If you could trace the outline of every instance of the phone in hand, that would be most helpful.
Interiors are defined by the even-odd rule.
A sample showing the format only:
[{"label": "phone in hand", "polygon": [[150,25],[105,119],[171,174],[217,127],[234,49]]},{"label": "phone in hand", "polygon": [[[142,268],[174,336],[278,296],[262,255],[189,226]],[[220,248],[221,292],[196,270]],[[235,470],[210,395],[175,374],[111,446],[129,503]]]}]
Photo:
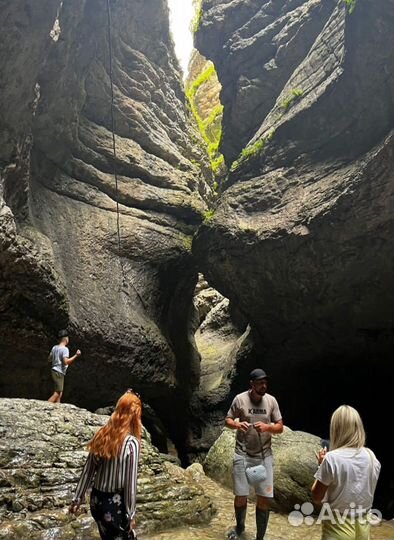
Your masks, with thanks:
[{"label": "phone in hand", "polygon": [[321,442],[321,447],[327,450],[328,451],[329,451],[330,445],[330,441],[327,439],[322,439]]}]

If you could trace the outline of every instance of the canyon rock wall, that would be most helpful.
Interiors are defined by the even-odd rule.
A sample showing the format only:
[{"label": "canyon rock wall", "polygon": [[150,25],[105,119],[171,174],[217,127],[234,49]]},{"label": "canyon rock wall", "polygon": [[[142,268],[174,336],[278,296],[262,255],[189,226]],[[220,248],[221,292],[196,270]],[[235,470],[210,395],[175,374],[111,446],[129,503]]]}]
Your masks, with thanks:
[{"label": "canyon rock wall", "polygon": [[[205,211],[210,194],[203,173],[209,169],[203,142],[190,120],[169,28],[167,2],[152,0],[111,2],[110,25],[105,0],[44,1],[19,0],[0,4],[1,49],[0,160],[0,282],[1,395],[7,396],[47,397],[50,390],[47,357],[49,347],[55,343],[58,328],[69,326],[72,352],[81,347],[83,354],[67,373],[65,398],[92,408],[109,404],[129,385],[159,400],[178,391],[176,399],[185,397],[198,382],[199,363],[188,321],[197,274],[191,251],[191,238]],[[113,156],[111,101],[111,68],[114,99],[113,110],[116,148],[116,160]],[[109,53],[109,29],[111,33],[112,58]],[[117,169],[117,187],[113,173]]]},{"label": "canyon rock wall", "polygon": [[200,381],[190,400],[190,426],[186,446],[189,459],[201,460],[201,455],[205,454],[216,440],[223,428],[224,419],[229,407],[228,400],[231,393],[231,387],[238,365],[243,363],[249,352],[248,346],[250,330],[247,324],[232,307],[228,300],[215,290],[205,281],[204,277],[200,275],[195,294],[194,303],[196,313],[194,318],[195,338],[197,348],[201,357],[200,366]]},{"label": "canyon rock wall", "polygon": [[[205,71],[205,60],[214,62],[219,81],[209,87],[217,99],[218,82],[222,85],[223,123],[220,148],[230,172],[213,198],[205,178],[213,179],[204,141],[191,121],[170,36],[166,1],[114,1],[109,25],[105,0],[31,1],[0,2],[1,81],[0,126],[0,394],[8,396],[46,397],[50,388],[46,356],[59,327],[70,327],[72,353],[79,346],[84,356],[67,373],[65,398],[92,408],[111,404],[125,387],[134,386],[143,393],[179,447],[190,441],[189,455],[203,439],[203,452],[217,434],[223,413],[235,392],[246,389],[249,369],[261,364],[271,375],[270,390],[278,399],[287,425],[316,433],[316,424],[327,431],[330,412],[344,401],[357,406],[368,424],[370,443],[384,463],[383,487],[389,486],[392,470],[389,447],[376,424],[376,410],[383,410],[393,385],[394,241],[394,0],[357,0],[353,10],[342,0],[203,0],[195,42],[204,60],[195,55],[195,69]],[[200,357],[196,349],[193,298],[198,269],[229,302],[207,319],[200,344],[204,347],[217,338],[235,346],[231,359],[226,356],[223,381],[210,385],[218,372],[206,363],[200,382]],[[195,96],[200,110],[212,113],[198,83]],[[113,158],[111,71],[114,96],[113,110],[117,157]],[[109,32],[111,28],[112,59],[109,54]],[[191,241],[204,216],[205,220],[196,237]],[[233,314],[243,324],[234,326]]]},{"label": "canyon rock wall", "polygon": [[240,366],[234,390],[246,387],[248,370],[260,364],[272,375],[269,391],[278,397],[286,424],[316,433],[316,425],[327,425],[332,411],[343,402],[357,406],[369,427],[369,441],[386,464],[383,482],[388,486],[393,472],[385,439],[379,431],[370,404],[382,409],[393,384],[394,240],[394,48],[394,1],[359,0],[351,11],[343,0],[303,0],[247,1],[205,0],[196,43],[202,54],[214,62],[223,88],[221,98],[224,108],[222,150],[231,170],[212,219],[205,221],[192,245],[206,279],[241,311],[251,325],[256,346],[247,363]]}]

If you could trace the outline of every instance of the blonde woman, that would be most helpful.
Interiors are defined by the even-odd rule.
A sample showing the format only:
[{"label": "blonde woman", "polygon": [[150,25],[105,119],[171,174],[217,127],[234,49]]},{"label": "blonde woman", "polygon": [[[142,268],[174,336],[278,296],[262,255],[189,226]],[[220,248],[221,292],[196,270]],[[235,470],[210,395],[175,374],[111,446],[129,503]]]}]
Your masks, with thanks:
[{"label": "blonde woman", "polygon": [[133,529],[136,501],[136,488],[142,424],[141,420],[142,404],[139,396],[130,389],[118,400],[115,410],[107,424],[98,431],[88,445],[89,454],[81,475],[70,509],[70,513],[75,513],[84,499],[85,493],[93,482],[93,487],[90,500],[91,513],[98,526],[99,532],[102,540],[133,540],[135,536]]},{"label": "blonde woman", "polygon": [[320,515],[322,520],[322,540],[369,540],[370,520],[368,513],[372,506],[376,486],[380,471],[381,465],[371,450],[365,447],[365,432],[360,415],[355,409],[347,405],[342,405],[332,414],[330,426],[330,451],[321,450],[319,454],[319,467],[315,475],[315,481],[312,487],[312,498],[315,503],[327,503],[323,508]]}]

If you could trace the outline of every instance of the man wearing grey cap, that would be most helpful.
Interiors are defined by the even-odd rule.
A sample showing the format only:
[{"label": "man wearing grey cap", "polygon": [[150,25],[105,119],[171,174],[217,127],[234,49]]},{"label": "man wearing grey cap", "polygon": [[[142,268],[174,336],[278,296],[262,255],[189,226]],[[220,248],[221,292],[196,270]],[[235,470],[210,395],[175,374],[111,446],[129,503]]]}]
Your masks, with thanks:
[{"label": "man wearing grey cap", "polygon": [[247,506],[247,499],[250,489],[246,469],[261,464],[265,467],[265,479],[253,484],[256,494],[256,540],[263,540],[267,527],[269,515],[269,504],[274,495],[273,486],[273,463],[271,445],[271,438],[273,434],[279,434],[283,432],[283,425],[282,418],[277,401],[273,396],[267,393],[268,377],[264,370],[257,368],[250,373],[250,389],[237,395],[234,399],[226,417],[225,423],[227,427],[237,430],[235,452],[233,464],[234,504],[236,519],[236,527],[227,534],[229,540],[236,540],[244,531]]}]

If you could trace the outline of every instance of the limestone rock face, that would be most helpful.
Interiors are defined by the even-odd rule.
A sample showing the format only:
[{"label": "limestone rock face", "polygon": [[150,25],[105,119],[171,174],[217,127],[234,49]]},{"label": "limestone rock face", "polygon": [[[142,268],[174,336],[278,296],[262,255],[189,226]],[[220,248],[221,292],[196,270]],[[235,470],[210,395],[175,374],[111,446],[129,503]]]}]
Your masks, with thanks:
[{"label": "limestone rock face", "polygon": [[[205,0],[203,6],[202,17],[196,37],[196,45],[199,51],[214,62],[223,88],[221,98],[224,108],[222,150],[228,163],[231,164],[260,127],[262,123],[275,104],[279,93],[319,39],[337,4],[342,6],[341,12],[345,9],[344,2],[335,0],[324,2],[317,0],[281,0],[277,1],[237,0]],[[339,42],[333,40],[331,44],[335,49]]]},{"label": "limestone rock face", "polygon": [[[195,90],[194,100],[198,115],[201,118],[202,122],[206,122],[212,114],[213,109],[220,106],[220,96],[221,86],[219,82],[212,62],[203,57],[197,50],[194,50],[190,59],[188,75],[185,86],[186,93],[190,90],[194,83],[202,74],[207,73],[201,82]],[[222,114],[218,114],[221,123]],[[221,107],[220,113],[223,111]]]},{"label": "limestone rock face", "polygon": [[[272,437],[272,449],[274,457],[274,471],[275,509],[282,512],[288,512],[293,510],[295,504],[302,504],[307,501],[311,501],[310,488],[314,480],[313,476],[317,468],[315,452],[320,448],[320,439],[313,435],[299,431],[294,431],[286,427],[282,435]],[[235,443],[235,431],[225,428],[222,433],[209,452],[204,462],[204,469],[207,475],[228,488],[232,489],[233,485],[232,474],[232,467]]]},{"label": "limestone rock face", "polygon": [[[111,403],[122,388],[135,386],[158,399],[171,394],[180,382],[179,395],[188,392],[198,379],[198,356],[192,344],[188,326],[190,305],[197,276],[190,250],[192,235],[206,208],[208,189],[201,172],[208,164],[202,141],[190,122],[169,30],[167,2],[160,0],[111,2],[112,69],[116,155],[113,159],[110,68],[107,3],[103,0],[40,1],[17,0],[0,5],[2,97],[0,108],[0,293],[1,395],[44,397],[49,391],[46,357],[60,327],[70,327],[71,353],[79,346],[84,356],[67,373],[66,398],[93,408]],[[117,187],[113,174],[116,165]]]},{"label": "limestone rock face", "polygon": [[[0,399],[1,462],[0,467],[0,538],[10,540],[16,538],[30,538],[37,540],[52,538],[87,540],[98,537],[97,527],[84,506],[82,516],[76,518],[68,515],[67,510],[87,455],[85,448],[87,443],[100,426],[106,423],[107,417],[96,415],[70,405],[55,405],[34,400],[16,399]],[[178,526],[179,521],[190,523],[207,522],[214,512],[211,502],[189,473],[173,464],[164,461],[150,442],[149,436],[146,432],[142,442],[142,454],[139,469],[137,504],[138,528],[145,531]]]},{"label": "limestone rock face", "polygon": [[[368,426],[368,440],[387,467],[387,476],[379,485],[388,487],[393,476],[392,460],[384,438],[377,428],[369,400],[382,409],[393,384],[394,239],[394,69],[394,20],[394,1],[358,1],[351,14],[343,0],[322,2],[313,0],[250,1],[244,2],[205,0],[197,44],[203,54],[214,61],[223,90],[221,98],[224,105],[222,150],[231,170],[213,218],[203,224],[193,245],[209,283],[236,305],[251,325],[255,344],[253,353],[239,372],[244,378],[234,385],[235,392],[245,389],[248,370],[260,364],[271,376],[270,390],[278,398],[285,421],[311,432],[317,424],[327,433],[330,414],[341,403],[354,403]],[[359,397],[367,380],[380,382],[368,386],[368,399]],[[393,501],[393,491],[383,499]]]},{"label": "limestone rock face", "polygon": [[229,301],[205,282],[206,288],[201,287],[194,300],[199,316],[199,325],[195,334],[196,345],[201,357],[199,390],[205,394],[220,386],[228,377],[233,367],[234,353],[239,347],[238,341],[246,329],[237,327],[232,317]]},{"label": "limestone rock face", "polygon": [[249,335],[249,330],[246,323],[237,319],[237,315],[227,299],[215,290],[200,275],[196,290],[194,301],[196,310],[195,323],[196,327],[195,338],[196,346],[201,357],[200,366],[200,379],[199,384],[191,398],[190,404],[191,420],[188,440],[189,454],[190,459],[200,459],[209,449],[219,435],[222,429],[225,415],[229,406],[229,395],[237,364],[241,361]]},{"label": "limestone rock face", "polygon": [[218,150],[221,141],[222,129],[223,106],[220,101],[220,96],[221,88],[214,65],[196,50],[194,50],[189,63],[189,71],[185,85],[185,89],[190,105],[191,110],[196,120],[200,132],[206,144],[211,163],[212,171],[216,177],[220,177],[225,173],[224,160],[223,156]]}]

